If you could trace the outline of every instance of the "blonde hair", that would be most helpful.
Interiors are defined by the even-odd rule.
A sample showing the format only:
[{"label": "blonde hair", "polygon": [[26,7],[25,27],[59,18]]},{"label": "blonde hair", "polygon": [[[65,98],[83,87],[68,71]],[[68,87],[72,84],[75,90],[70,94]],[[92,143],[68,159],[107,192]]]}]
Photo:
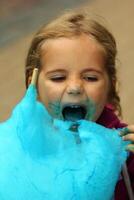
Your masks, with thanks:
[{"label": "blonde hair", "polygon": [[46,25],[45,25],[38,31],[33,39],[27,56],[26,63],[25,74],[26,72],[26,85],[28,88],[28,80],[31,75],[34,68],[36,67],[41,68],[40,60],[41,52],[41,47],[44,42],[49,39],[53,39],[63,37],[68,37],[66,38],[78,36],[84,33],[88,35],[93,37],[103,48],[105,52],[105,67],[110,81],[109,102],[114,108],[115,111],[117,111],[118,115],[121,115],[121,111],[120,100],[117,89],[116,88],[117,83],[116,62],[116,55],[117,53],[116,42],[113,36],[101,23],[94,19],[93,20],[91,16],[88,11],[82,10],[72,10],[74,11],[69,11],[65,13],[56,19]]}]

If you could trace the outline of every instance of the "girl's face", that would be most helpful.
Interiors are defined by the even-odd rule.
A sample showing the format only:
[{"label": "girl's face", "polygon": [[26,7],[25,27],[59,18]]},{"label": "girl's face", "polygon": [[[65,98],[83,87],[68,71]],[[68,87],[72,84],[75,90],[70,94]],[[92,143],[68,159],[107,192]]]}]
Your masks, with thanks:
[{"label": "girl's face", "polygon": [[74,121],[84,119],[96,121],[101,114],[104,107],[107,102],[109,90],[109,81],[107,73],[105,69],[105,56],[103,48],[92,38],[84,34],[80,36],[72,38],[61,38],[48,40],[42,47],[41,52],[41,62],[42,68],[39,75],[38,83],[38,87],[39,99],[45,106],[52,117],[64,120]]}]

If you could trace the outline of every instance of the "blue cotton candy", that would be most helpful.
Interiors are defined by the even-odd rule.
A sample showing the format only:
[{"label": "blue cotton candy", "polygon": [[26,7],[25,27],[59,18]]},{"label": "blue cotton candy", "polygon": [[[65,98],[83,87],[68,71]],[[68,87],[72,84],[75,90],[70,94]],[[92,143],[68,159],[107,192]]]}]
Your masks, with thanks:
[{"label": "blue cotton candy", "polygon": [[[121,170],[121,168],[127,158],[127,154],[125,148],[128,143],[122,140],[118,135],[118,131],[106,128],[93,122],[82,120],[78,121],[78,132],[73,132],[70,128],[73,124],[73,122],[63,121],[57,119],[53,119],[42,104],[36,100],[37,94],[35,86],[30,85],[23,99],[16,107],[13,111],[12,116],[7,121],[0,124],[0,200],[65,200],[87,200],[91,199],[96,200],[111,200],[113,196],[116,183],[117,183]],[[80,143],[77,142],[78,138]]]}]

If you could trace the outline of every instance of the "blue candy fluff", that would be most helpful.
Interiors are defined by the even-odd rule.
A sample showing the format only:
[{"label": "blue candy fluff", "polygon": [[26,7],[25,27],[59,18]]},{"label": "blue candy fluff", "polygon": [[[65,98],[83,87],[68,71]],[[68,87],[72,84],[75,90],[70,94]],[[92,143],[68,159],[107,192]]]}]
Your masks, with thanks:
[{"label": "blue candy fluff", "polygon": [[[10,118],[6,121],[0,124],[0,200],[65,200],[63,199],[71,200],[103,200],[101,199],[111,200],[113,196],[116,183],[117,183],[121,170],[121,168],[127,158],[127,154],[125,150],[127,143],[123,141],[118,135],[118,131],[106,128],[93,122],[89,122],[85,120],[78,121],[78,132],[73,132],[70,128],[73,124],[73,122],[67,122],[52,118],[42,104],[36,100],[37,96],[36,88],[32,85],[30,85],[23,99],[15,108]],[[79,138],[80,143],[76,143],[78,138]]]}]

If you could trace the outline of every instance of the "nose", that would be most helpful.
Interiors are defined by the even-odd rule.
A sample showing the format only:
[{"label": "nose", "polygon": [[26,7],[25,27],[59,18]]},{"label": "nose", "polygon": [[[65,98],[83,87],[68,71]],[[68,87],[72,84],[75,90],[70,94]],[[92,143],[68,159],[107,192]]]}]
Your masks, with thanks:
[{"label": "nose", "polygon": [[69,81],[67,88],[67,93],[70,95],[74,95],[75,96],[83,94],[83,85],[81,80],[71,80],[73,81]]}]

